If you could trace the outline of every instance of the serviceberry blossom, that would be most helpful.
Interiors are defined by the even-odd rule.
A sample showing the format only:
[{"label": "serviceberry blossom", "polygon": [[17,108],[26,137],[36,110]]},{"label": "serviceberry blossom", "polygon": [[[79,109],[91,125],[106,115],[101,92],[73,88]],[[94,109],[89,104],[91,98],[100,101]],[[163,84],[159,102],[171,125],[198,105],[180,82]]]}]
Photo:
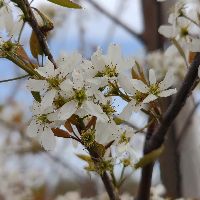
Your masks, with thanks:
[{"label": "serviceberry blossom", "polygon": [[3,32],[5,31],[7,36],[11,37],[19,35],[19,33],[22,27],[23,23],[23,21],[21,17],[22,14],[20,10],[18,8],[17,11],[17,17],[14,17],[13,14],[12,6],[13,3],[9,0],[0,0],[0,26],[1,32]]},{"label": "serviceberry blossom", "polygon": [[160,97],[167,97],[172,95],[176,93],[177,90],[175,89],[167,89],[170,88],[173,84],[173,73],[169,70],[166,75],[163,81],[159,82],[157,82],[157,81],[154,69],[150,69],[149,72],[149,83],[146,84],[140,80],[134,79],[132,81],[133,86],[135,89],[143,94],[147,94],[148,95],[144,98],[143,103],[148,103],[155,100]]},{"label": "serviceberry blossom", "polygon": [[87,74],[91,77],[98,79],[103,79],[104,83],[102,84],[106,85],[108,82],[109,81],[117,80],[118,75],[125,72],[133,66],[134,62],[134,60],[132,59],[125,59],[122,55],[122,53],[119,45],[113,44],[111,44],[108,49],[108,51],[107,55],[103,55],[101,50],[99,49],[92,55],[91,60],[91,66],[88,66],[87,70]]},{"label": "serviceberry blossom", "polygon": [[47,109],[43,111],[41,111],[41,106],[38,102],[34,102],[33,105],[32,111],[33,115],[32,119],[27,129],[28,135],[31,137],[37,137],[37,138],[42,145],[46,150],[50,150],[54,149],[55,145],[55,139],[54,134],[51,129],[52,128],[57,126],[57,122],[51,121],[50,116],[49,114],[53,112],[52,108]]},{"label": "serviceberry blossom", "polygon": [[[33,118],[28,129],[29,134],[37,137],[46,150],[54,149],[55,143],[53,128],[60,128],[68,120],[76,116],[82,120],[86,121],[96,117],[96,122],[90,127],[84,130],[78,130],[73,123],[69,122],[75,131],[69,130],[70,134],[75,134],[87,149],[97,143],[105,146],[111,142],[116,148],[121,149],[120,152],[129,150],[129,141],[133,135],[133,131],[128,130],[115,122],[114,118],[117,112],[116,108],[112,105],[114,100],[112,96],[119,96],[128,103],[120,114],[119,112],[119,118],[125,120],[129,120],[133,112],[137,112],[148,103],[160,97],[166,97],[175,93],[177,89],[168,89],[173,84],[172,79],[172,72],[170,71],[166,74],[165,78],[162,82],[157,82],[154,70],[150,68],[149,75],[149,81],[131,78],[126,75],[133,68],[135,68],[133,59],[125,59],[122,55],[119,45],[110,45],[107,55],[103,55],[98,49],[93,55],[91,60],[85,60],[79,53],[67,54],[63,54],[56,62],[57,68],[55,69],[52,63],[48,59],[44,66],[34,70],[40,76],[33,76],[27,83],[27,88],[32,92],[37,92],[41,98],[41,102],[35,102],[33,108]],[[126,138],[126,142],[121,140]]]}]

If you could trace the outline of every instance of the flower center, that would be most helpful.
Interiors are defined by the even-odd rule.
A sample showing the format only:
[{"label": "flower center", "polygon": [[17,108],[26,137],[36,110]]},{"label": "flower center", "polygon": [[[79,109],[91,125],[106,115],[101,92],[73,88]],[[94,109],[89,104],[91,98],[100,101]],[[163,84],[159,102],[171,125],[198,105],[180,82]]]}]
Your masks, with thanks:
[{"label": "flower center", "polygon": [[86,131],[81,134],[81,139],[83,143],[86,147],[90,147],[94,144],[95,140],[95,130],[94,129],[90,129]]},{"label": "flower center", "polygon": [[62,81],[62,80],[57,77],[51,77],[53,78],[48,78],[48,80],[47,80],[50,85],[51,90],[53,88],[58,88],[60,84]]},{"label": "flower center", "polygon": [[50,123],[50,121],[48,119],[46,114],[41,114],[43,115],[39,115],[37,118],[37,122],[44,124],[46,123]]},{"label": "flower center", "polygon": [[13,44],[9,39],[8,41],[4,42],[2,46],[2,49],[6,51],[11,51],[14,45]]},{"label": "flower center", "polygon": [[101,106],[103,110],[103,112],[107,114],[108,116],[112,115],[115,111],[115,110],[110,104],[110,102],[107,102],[107,104],[101,104]]},{"label": "flower center", "polygon": [[150,84],[149,92],[154,95],[158,95],[160,93],[160,89],[158,85],[159,84],[152,84],[151,86]]},{"label": "flower center", "polygon": [[119,144],[125,143],[126,145],[130,140],[129,136],[128,138],[125,131],[124,133],[122,133],[120,137]]},{"label": "flower center", "polygon": [[134,98],[136,102],[136,104],[137,104],[141,103],[144,99],[145,98],[144,94],[138,91],[136,91]]},{"label": "flower center", "polygon": [[108,161],[104,160],[103,160],[99,162],[98,162],[96,167],[97,169],[97,173],[102,174],[106,171],[112,171],[113,169],[113,165],[111,161],[112,160],[106,160]]},{"label": "flower center", "polygon": [[82,90],[75,90],[75,95],[74,96],[75,100],[79,101],[78,102],[78,104],[80,107],[86,98],[87,98],[86,93],[84,89],[80,89]]},{"label": "flower center", "polygon": [[116,70],[117,65],[113,65],[112,62],[110,65],[106,65],[104,70],[102,72],[98,72],[96,76],[97,77],[101,77],[105,76],[110,77],[114,77],[118,76],[117,68]]},{"label": "flower center", "polygon": [[180,35],[181,37],[185,37],[189,34],[188,29],[188,27],[182,27],[180,31]]},{"label": "flower center", "polygon": [[126,158],[122,160],[123,165],[126,167],[127,167],[132,164],[131,163],[130,159]]},{"label": "flower center", "polygon": [[68,102],[65,98],[60,95],[56,98],[55,97],[54,104],[55,105],[57,109],[61,107],[66,103]]}]

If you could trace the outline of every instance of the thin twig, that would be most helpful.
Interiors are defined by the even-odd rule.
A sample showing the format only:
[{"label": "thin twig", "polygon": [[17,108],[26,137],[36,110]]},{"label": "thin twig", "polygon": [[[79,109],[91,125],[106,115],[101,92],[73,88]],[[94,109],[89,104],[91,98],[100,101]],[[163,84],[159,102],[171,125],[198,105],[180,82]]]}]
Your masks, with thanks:
[{"label": "thin twig", "polygon": [[28,1],[29,0],[21,0],[18,4],[18,5],[21,9],[24,14],[25,18],[25,22],[26,20],[32,28],[35,33],[42,48],[44,53],[53,64],[56,69],[57,67],[57,66],[52,54],[51,53],[48,47],[47,40],[46,42],[46,37],[41,30],[39,26],[32,10]]},{"label": "thin twig", "polygon": [[141,43],[144,43],[144,41],[141,34],[136,33],[136,32],[120,20],[114,16],[110,13],[97,3],[95,1],[91,0],[84,0],[87,1],[89,3],[96,9],[101,13],[103,14],[110,19],[115,23],[121,27],[134,37],[138,39]]},{"label": "thin twig", "polygon": [[28,74],[26,75],[25,75],[13,78],[4,80],[0,80],[0,83],[8,82],[17,80],[25,78],[31,75]]}]

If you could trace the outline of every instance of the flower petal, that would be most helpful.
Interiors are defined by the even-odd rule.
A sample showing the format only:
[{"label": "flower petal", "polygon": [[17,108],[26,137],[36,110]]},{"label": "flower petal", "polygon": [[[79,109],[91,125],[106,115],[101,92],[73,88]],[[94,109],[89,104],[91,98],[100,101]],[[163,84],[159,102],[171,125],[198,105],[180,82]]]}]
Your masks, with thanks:
[{"label": "flower petal", "polygon": [[135,79],[131,80],[131,82],[134,88],[139,91],[143,93],[147,93],[149,89],[147,86],[148,85],[146,85],[140,80]]},{"label": "flower petal", "polygon": [[168,70],[168,71],[165,76],[164,80],[159,83],[159,87],[161,91],[165,90],[172,86],[174,83],[174,74],[172,70]]},{"label": "flower petal", "polygon": [[47,108],[52,106],[53,102],[57,92],[55,89],[51,89],[53,90],[49,90],[42,99],[41,104],[41,109],[43,109],[43,110]]},{"label": "flower petal", "polygon": [[135,93],[135,90],[131,83],[131,79],[130,79],[126,76],[120,73],[118,77],[118,79],[120,86],[126,93],[133,94]]},{"label": "flower petal", "polygon": [[131,116],[133,113],[134,112],[136,112],[140,110],[142,106],[141,105],[143,104],[140,104],[136,105],[136,101],[134,99],[132,100],[126,105],[121,113],[120,112],[119,118],[123,119],[124,120],[129,120]]},{"label": "flower petal", "polygon": [[61,120],[66,120],[74,114],[78,107],[78,103],[74,101],[71,101],[67,103],[62,106],[59,110],[58,114],[58,118]]},{"label": "flower petal", "polygon": [[172,95],[176,93],[178,91],[175,89],[171,89],[163,91],[157,95],[160,97],[167,97]]},{"label": "flower petal", "polygon": [[40,80],[30,79],[27,81],[27,85],[26,86],[28,90],[32,91],[45,92],[48,88],[48,84],[46,80]]},{"label": "flower petal", "polygon": [[54,77],[55,76],[55,72],[54,65],[50,62],[52,61],[47,60],[47,61],[44,67],[40,67],[37,69],[36,70],[38,73],[44,77],[48,77],[46,78],[50,77]]},{"label": "flower petal", "polygon": [[143,103],[148,103],[152,101],[153,101],[158,98],[158,97],[152,94],[149,94],[143,101]]},{"label": "flower petal", "polygon": [[89,114],[93,116],[96,116],[98,120],[102,121],[103,122],[107,122],[109,120],[108,116],[104,113],[101,107],[101,106],[96,104],[91,101],[85,101],[84,105],[83,106],[84,108],[88,113]]},{"label": "flower petal", "polygon": [[54,134],[51,129],[47,128],[45,129],[43,129],[45,130],[41,133],[40,138],[41,145],[43,146],[45,150],[50,151],[54,150],[54,149],[56,145],[56,140]]},{"label": "flower petal", "polygon": [[156,84],[157,80],[156,79],[155,71],[152,69],[150,69],[149,72],[149,79],[150,85]]},{"label": "flower petal", "polygon": [[200,79],[200,65],[198,69],[198,75]]},{"label": "flower petal", "polygon": [[77,70],[74,70],[72,74],[73,80],[73,87],[76,89],[82,89],[84,85],[84,80],[83,76],[81,72]]},{"label": "flower petal", "polygon": [[121,51],[120,46],[115,44],[111,44],[108,49],[108,55],[112,62],[113,60],[114,64],[117,64],[117,62],[120,58],[121,60],[122,55],[121,57]]},{"label": "flower petal", "polygon": [[158,32],[162,35],[167,38],[170,38],[174,37],[174,31],[172,26],[168,25],[163,25],[159,27]]},{"label": "flower petal", "polygon": [[34,137],[38,136],[39,133],[42,132],[42,128],[44,128],[39,124],[37,123],[35,119],[33,119],[30,123],[28,127],[27,128],[27,133],[29,137]]},{"label": "flower petal", "polygon": [[71,93],[73,90],[73,84],[71,80],[70,79],[66,79],[60,84],[59,88],[60,86],[60,89],[68,93]]}]

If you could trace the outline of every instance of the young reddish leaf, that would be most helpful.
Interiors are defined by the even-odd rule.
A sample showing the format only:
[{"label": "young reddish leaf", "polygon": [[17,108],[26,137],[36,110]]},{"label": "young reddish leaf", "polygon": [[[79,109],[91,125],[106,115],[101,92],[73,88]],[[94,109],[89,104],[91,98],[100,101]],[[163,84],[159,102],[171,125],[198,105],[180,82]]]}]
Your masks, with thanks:
[{"label": "young reddish leaf", "polygon": [[65,138],[69,138],[70,136],[71,135],[67,132],[61,129],[57,128],[52,128],[52,130],[55,136]]}]

